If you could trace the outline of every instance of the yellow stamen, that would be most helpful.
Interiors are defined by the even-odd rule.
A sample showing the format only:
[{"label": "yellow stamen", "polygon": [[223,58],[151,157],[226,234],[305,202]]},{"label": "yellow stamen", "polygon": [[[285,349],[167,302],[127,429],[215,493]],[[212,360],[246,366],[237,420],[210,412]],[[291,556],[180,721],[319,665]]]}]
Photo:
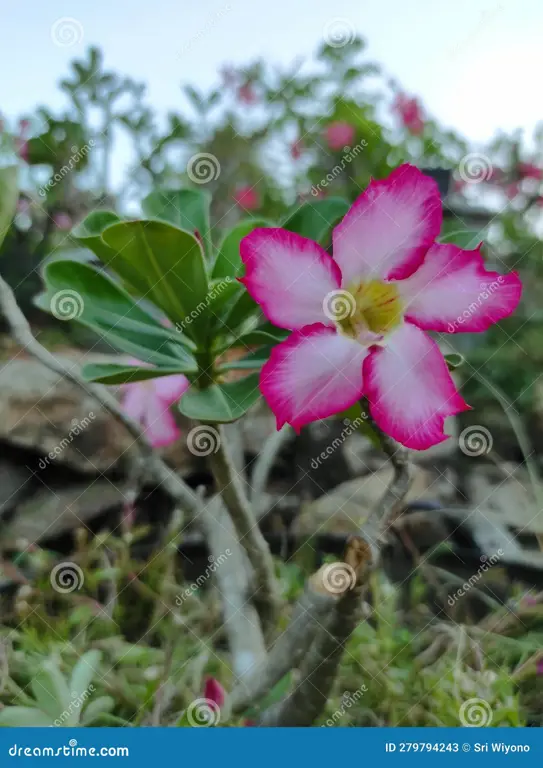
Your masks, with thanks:
[{"label": "yellow stamen", "polygon": [[353,299],[354,310],[348,317],[338,320],[338,330],[348,336],[356,338],[363,332],[368,330],[374,333],[384,335],[400,324],[403,316],[403,306],[396,286],[376,280],[372,280],[365,282],[358,282],[350,284],[346,289]]}]

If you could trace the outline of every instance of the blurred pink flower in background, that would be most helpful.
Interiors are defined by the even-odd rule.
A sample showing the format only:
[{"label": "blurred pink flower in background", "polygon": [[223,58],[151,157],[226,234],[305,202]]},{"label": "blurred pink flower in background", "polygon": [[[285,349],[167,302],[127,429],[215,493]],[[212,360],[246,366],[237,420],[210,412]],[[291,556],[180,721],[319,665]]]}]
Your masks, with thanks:
[{"label": "blurred pink flower in background", "polygon": [[336,151],[352,144],[355,136],[355,131],[354,126],[349,123],[341,121],[336,121],[331,123],[326,127],[325,134],[327,144],[330,149]]},{"label": "blurred pink flower in background", "polygon": [[257,102],[258,98],[255,89],[251,83],[246,83],[239,87],[237,92],[239,101],[244,104],[251,105]]},{"label": "blurred pink flower in background", "polygon": [[65,231],[71,229],[73,224],[72,219],[68,213],[64,212],[58,212],[53,215],[53,221],[57,229]]},{"label": "blurred pink flower in background", "polygon": [[405,94],[399,93],[394,103],[394,109],[399,115],[405,128],[414,135],[421,135],[424,130],[424,123],[422,110],[417,98],[410,98]]},{"label": "blurred pink flower in background", "polygon": [[[176,441],[180,436],[180,431],[170,410],[170,406],[176,403],[191,385],[189,381],[183,374],[161,377],[122,385],[123,394],[121,404],[126,414],[139,423],[143,427],[145,435],[153,447],[164,447]],[[144,366],[140,361],[134,360],[131,365]]]},{"label": "blurred pink flower in background", "polygon": [[299,159],[303,153],[304,147],[303,143],[300,139],[291,144],[290,151],[291,157],[295,160]]},{"label": "blurred pink flower in background", "polygon": [[204,698],[212,702],[220,709],[224,704],[226,696],[225,690],[219,682],[214,678],[210,677],[206,679],[204,687]]},{"label": "blurred pink flower in background", "polygon": [[543,170],[538,167],[535,164],[522,162],[517,165],[517,170],[522,179],[529,178],[539,180],[543,179]]},{"label": "blurred pink flower in background", "polygon": [[258,194],[255,188],[249,185],[243,185],[245,186],[238,187],[233,196],[236,203],[242,208],[249,211],[259,208],[260,202]]}]

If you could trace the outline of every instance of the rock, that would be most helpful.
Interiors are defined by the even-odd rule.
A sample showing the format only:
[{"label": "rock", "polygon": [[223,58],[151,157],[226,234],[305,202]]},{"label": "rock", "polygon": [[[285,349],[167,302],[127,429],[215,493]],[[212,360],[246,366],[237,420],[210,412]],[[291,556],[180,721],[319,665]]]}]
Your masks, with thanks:
[{"label": "rock", "polygon": [[[386,466],[374,473],[345,482],[327,494],[311,502],[302,505],[300,514],[292,526],[292,533],[302,538],[317,533],[352,534],[358,532],[368,515],[383,495],[393,475],[392,467]],[[436,494],[434,485],[435,477],[434,473],[420,467],[416,467],[412,486],[407,496],[406,501],[421,500],[436,500]]]},{"label": "rock", "polygon": [[[39,362],[21,355],[0,364],[0,440],[31,450],[40,456],[38,468],[44,470],[52,464],[61,464],[83,472],[97,474],[114,469],[124,471],[126,464],[125,453],[133,443],[133,439],[121,424],[103,409],[93,397],[58,374],[51,371]],[[168,447],[167,456],[175,466],[184,469],[194,463],[194,458],[187,448],[185,435],[180,440]],[[93,355],[70,349],[60,357],[66,362],[79,366],[83,363],[119,360],[105,355]],[[184,433],[190,427],[186,423]]]},{"label": "rock", "polygon": [[529,476],[524,470],[514,468],[504,464],[500,470],[494,467],[486,467],[482,466],[474,471],[467,479],[467,489],[471,505],[477,507],[481,513],[490,519],[495,516],[499,523],[508,527],[514,531],[521,533],[543,534],[543,509],[539,509],[534,497]]}]

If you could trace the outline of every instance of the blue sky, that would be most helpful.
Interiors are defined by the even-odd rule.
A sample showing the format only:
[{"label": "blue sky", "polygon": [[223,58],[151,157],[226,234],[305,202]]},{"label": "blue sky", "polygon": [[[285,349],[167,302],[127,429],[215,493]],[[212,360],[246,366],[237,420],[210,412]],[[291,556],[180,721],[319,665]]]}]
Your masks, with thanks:
[{"label": "blue sky", "polygon": [[[55,86],[73,56],[81,55],[89,43],[101,46],[105,53],[107,66],[149,83],[149,101],[162,112],[180,105],[180,81],[204,85],[214,82],[218,67],[226,61],[240,64],[260,55],[286,64],[299,55],[310,55],[328,25],[340,18],[368,38],[370,56],[378,61],[411,92],[420,95],[431,114],[477,141],[488,139],[499,129],[511,130],[518,126],[530,131],[542,115],[541,102],[543,3],[539,0],[381,0],[372,3],[361,0],[162,0],[78,0],[36,0],[11,4],[2,10],[0,57],[0,110],[12,118],[40,103],[62,107],[62,96]],[[62,18],[74,19],[80,40],[72,45],[57,45],[52,38],[52,28]]]}]

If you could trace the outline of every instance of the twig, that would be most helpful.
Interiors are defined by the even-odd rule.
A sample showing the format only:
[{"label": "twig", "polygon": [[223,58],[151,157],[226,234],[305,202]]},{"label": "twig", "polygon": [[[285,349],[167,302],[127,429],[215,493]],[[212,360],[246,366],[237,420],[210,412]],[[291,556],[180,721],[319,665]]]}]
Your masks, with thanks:
[{"label": "twig", "polygon": [[324,623],[336,603],[336,598],[319,590],[319,576],[316,574],[308,580],[305,590],[293,609],[292,616],[287,628],[274,644],[267,657],[261,664],[254,668],[249,676],[233,689],[229,697],[229,706],[234,714],[240,713],[271,690],[292,668],[296,668],[308,649],[316,633],[316,627]]},{"label": "twig", "polygon": [[130,461],[139,463],[143,456],[146,470],[169,492],[171,496],[194,515],[198,514],[201,506],[195,494],[175,472],[171,471],[149,443],[143,434],[138,423],[131,418],[122,410],[113,394],[103,386],[89,383],[82,376],[75,364],[70,366],[57,358],[38,342],[33,335],[29,324],[17,303],[13,291],[0,275],[0,308],[9,325],[13,338],[32,356],[48,368],[69,380],[75,385],[94,397],[107,412],[123,425],[134,439],[134,445],[127,452]]},{"label": "twig", "polygon": [[[260,725],[265,726],[283,727],[287,726],[306,727],[312,725],[323,712],[334,682],[345,644],[360,621],[363,609],[361,595],[367,580],[372,559],[370,546],[361,538],[353,538],[348,546],[344,563],[355,575],[355,583],[347,584],[345,591],[336,596],[336,601],[326,626],[321,627],[302,664],[300,671],[301,682],[293,692],[282,701],[265,712],[261,718]],[[330,592],[329,573],[326,569],[330,566],[324,566],[319,570],[323,592]]]},{"label": "twig", "polygon": [[200,519],[212,555],[218,566],[215,571],[215,579],[222,599],[224,628],[227,635],[232,659],[234,673],[240,681],[244,681],[246,677],[261,665],[266,656],[265,645],[256,608],[250,602],[250,590],[252,571],[246,555],[237,537],[233,524],[220,496],[215,496],[209,502],[202,512]]},{"label": "twig", "polygon": [[209,456],[210,465],[216,484],[216,490],[220,493],[229,512],[239,540],[246,552],[254,572],[255,583],[255,591],[252,599],[257,609],[263,623],[265,635],[273,625],[280,606],[279,592],[275,577],[273,561],[269,547],[259,527],[251,506],[247,498],[242,480],[237,473],[230,454],[224,428],[221,424],[219,428],[219,438],[217,450]]},{"label": "twig", "polygon": [[252,488],[251,499],[252,504],[257,513],[258,517],[262,516],[264,506],[262,498],[265,491],[269,476],[274,464],[276,458],[281,449],[292,437],[293,431],[289,425],[285,425],[281,430],[275,431],[268,437],[258,458],[255,463],[254,470],[252,474],[251,483]]}]

